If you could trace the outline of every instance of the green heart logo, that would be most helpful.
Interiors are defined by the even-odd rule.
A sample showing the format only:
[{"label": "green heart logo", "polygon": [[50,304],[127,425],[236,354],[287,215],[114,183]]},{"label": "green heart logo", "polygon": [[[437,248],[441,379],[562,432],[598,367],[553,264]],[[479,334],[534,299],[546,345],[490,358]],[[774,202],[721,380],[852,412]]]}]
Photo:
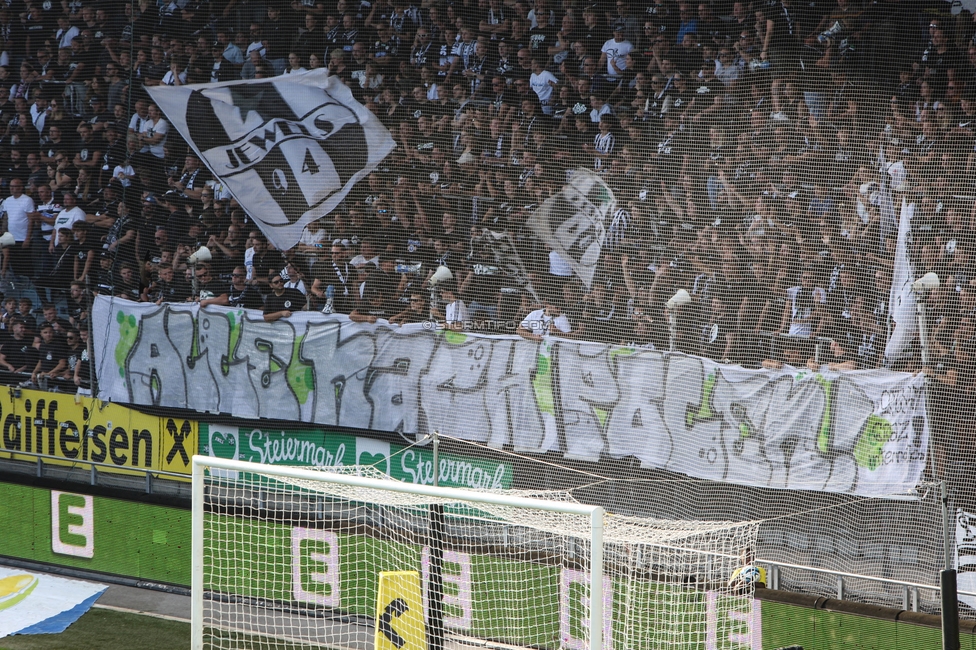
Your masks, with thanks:
[{"label": "green heart logo", "polygon": [[210,455],[214,457],[233,460],[237,458],[238,446],[238,437],[236,432],[211,431],[210,440]]},{"label": "green heart logo", "polygon": [[388,456],[382,453],[374,454],[362,451],[358,454],[357,465],[370,466],[374,467],[380,471],[388,474]]}]

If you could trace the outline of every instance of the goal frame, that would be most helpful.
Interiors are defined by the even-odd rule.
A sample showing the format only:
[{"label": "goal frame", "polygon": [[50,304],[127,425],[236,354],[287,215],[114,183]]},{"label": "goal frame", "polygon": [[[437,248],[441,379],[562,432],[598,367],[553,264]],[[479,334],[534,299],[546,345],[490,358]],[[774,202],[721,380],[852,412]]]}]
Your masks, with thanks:
[{"label": "goal frame", "polygon": [[271,465],[197,455],[192,456],[191,568],[191,650],[204,650],[204,597],[205,555],[204,550],[206,469],[211,468],[338,484],[400,493],[415,494],[473,503],[486,503],[589,517],[590,531],[589,578],[589,641],[587,650],[603,650],[603,582],[604,570],[603,535],[604,509],[599,506],[568,502],[550,501],[494,492],[488,493],[460,489],[399,482],[285,466]]}]

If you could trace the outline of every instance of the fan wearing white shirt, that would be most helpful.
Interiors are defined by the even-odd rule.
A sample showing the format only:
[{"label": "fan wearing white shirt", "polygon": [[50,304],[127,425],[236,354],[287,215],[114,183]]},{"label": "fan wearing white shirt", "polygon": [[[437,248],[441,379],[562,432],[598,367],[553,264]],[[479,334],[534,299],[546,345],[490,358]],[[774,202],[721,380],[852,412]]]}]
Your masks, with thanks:
[{"label": "fan wearing white shirt", "polygon": [[607,76],[612,80],[616,80],[619,76],[627,67],[626,61],[626,57],[633,49],[633,45],[625,38],[625,26],[621,23],[617,23],[614,27],[614,36],[603,44],[601,49],[600,66],[606,65],[607,69]]},{"label": "fan wearing white shirt", "polygon": [[70,230],[75,222],[85,220],[86,214],[84,210],[77,206],[76,196],[71,192],[65,192],[63,195],[63,210],[56,216],[54,224],[54,234],[48,251],[53,254],[60,242],[61,230]]},{"label": "fan wearing white shirt", "polygon": [[13,178],[8,185],[12,195],[3,200],[0,204],[0,211],[6,214],[8,231],[14,236],[16,245],[6,249],[3,261],[2,273],[12,270],[15,274],[33,276],[33,262],[30,252],[30,241],[32,226],[29,214],[35,211],[35,205],[31,197],[23,193],[23,181],[18,178]]},{"label": "fan wearing white shirt", "polygon": [[543,113],[547,115],[551,115],[553,111],[551,104],[551,98],[555,89],[558,85],[558,80],[550,71],[546,70],[541,58],[533,58],[531,65],[532,73],[529,78],[530,86],[539,98]]},{"label": "fan wearing white shirt", "polygon": [[538,342],[542,341],[548,336],[569,334],[572,330],[570,322],[567,316],[561,313],[561,307],[550,301],[546,301],[543,309],[538,309],[529,313],[523,320],[517,329],[517,333],[526,339]]},{"label": "fan wearing white shirt", "polygon": [[435,307],[432,311],[435,318],[444,324],[446,329],[458,331],[466,329],[469,318],[469,313],[466,304],[456,294],[457,289],[455,281],[449,279],[439,287],[440,291],[441,301],[444,305],[443,312],[439,307]]},{"label": "fan wearing white shirt", "polygon": [[58,49],[70,48],[72,40],[80,36],[80,31],[78,27],[70,25],[70,20],[68,16],[61,14],[57,20],[58,28],[55,34],[55,39],[58,43]]},{"label": "fan wearing white shirt", "polygon": [[163,77],[160,83],[167,86],[181,86],[186,84],[187,79],[186,63],[182,55],[173,55],[170,60],[170,68]]}]

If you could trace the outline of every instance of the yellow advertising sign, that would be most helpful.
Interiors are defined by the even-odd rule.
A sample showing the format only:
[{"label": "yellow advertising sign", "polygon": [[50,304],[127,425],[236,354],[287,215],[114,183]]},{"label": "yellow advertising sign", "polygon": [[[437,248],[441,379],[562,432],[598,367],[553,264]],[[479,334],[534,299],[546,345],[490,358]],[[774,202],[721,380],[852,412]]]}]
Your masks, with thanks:
[{"label": "yellow advertising sign", "polygon": [[377,600],[375,641],[373,650],[426,650],[427,647],[419,571],[398,571],[396,572],[380,572]]},{"label": "yellow advertising sign", "polygon": [[9,452],[26,452],[46,454],[45,462],[68,466],[87,461],[109,464],[119,469],[100,467],[97,470],[133,474],[123,468],[134,468],[190,474],[190,457],[197,444],[198,427],[196,422],[148,415],[126,407],[92,398],[66,394],[8,388],[0,391],[0,452],[10,453],[9,457],[21,460],[36,460],[31,457]]},{"label": "yellow advertising sign", "polygon": [[161,441],[160,448],[160,468],[164,471],[191,475],[191,458],[198,448],[199,426],[198,422],[176,418],[168,418],[163,417],[158,418]]}]

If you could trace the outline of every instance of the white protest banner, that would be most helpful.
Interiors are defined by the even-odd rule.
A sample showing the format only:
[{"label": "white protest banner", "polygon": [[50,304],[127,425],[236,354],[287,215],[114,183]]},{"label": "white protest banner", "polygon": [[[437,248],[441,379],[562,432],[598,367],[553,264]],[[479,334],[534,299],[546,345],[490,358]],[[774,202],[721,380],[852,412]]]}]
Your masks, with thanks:
[{"label": "white protest banner", "polygon": [[115,402],[175,407],[230,414],[423,435],[435,429],[444,435],[532,452],[560,451],[571,458],[596,462],[604,458],[636,457],[646,467],[661,468],[705,479],[772,488],[814,490],[877,496],[912,493],[925,465],[928,440],[923,377],[881,369],[821,374],[793,369],[749,370],[696,357],[562,339],[534,342],[518,336],[486,336],[429,329],[430,323],[406,325],[353,323],[345,316],[304,312],[267,324],[260,313],[213,307],[135,303],[98,296],[93,309],[93,327],[100,398]]}]

